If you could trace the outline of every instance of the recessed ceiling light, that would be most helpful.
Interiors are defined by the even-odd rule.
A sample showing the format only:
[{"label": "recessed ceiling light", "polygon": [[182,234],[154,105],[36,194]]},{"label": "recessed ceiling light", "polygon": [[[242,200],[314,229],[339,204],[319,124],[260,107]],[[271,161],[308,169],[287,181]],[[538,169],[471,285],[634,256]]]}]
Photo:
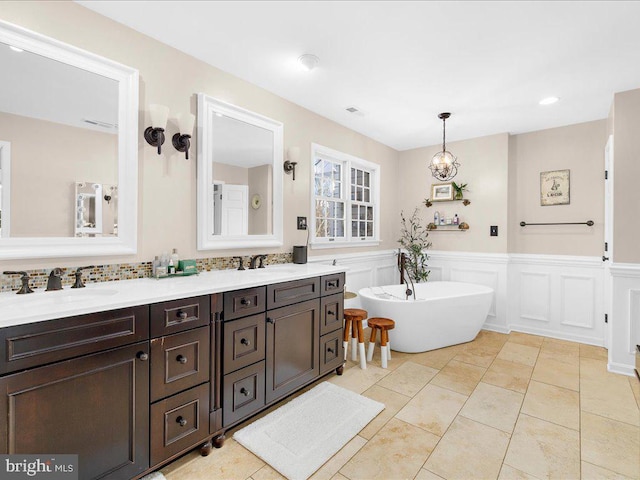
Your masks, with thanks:
[{"label": "recessed ceiling light", "polygon": [[311,71],[316,68],[319,62],[319,58],[317,56],[310,54],[303,54],[297,60],[299,65],[306,71]]},{"label": "recessed ceiling light", "polygon": [[24,50],[14,46],[9,46],[11,50],[14,50],[12,51],[20,53],[24,51]]},{"label": "recessed ceiling light", "polygon": [[548,97],[543,99],[538,103],[541,105],[550,105],[555,103],[559,101],[559,97],[551,96],[553,97]]}]

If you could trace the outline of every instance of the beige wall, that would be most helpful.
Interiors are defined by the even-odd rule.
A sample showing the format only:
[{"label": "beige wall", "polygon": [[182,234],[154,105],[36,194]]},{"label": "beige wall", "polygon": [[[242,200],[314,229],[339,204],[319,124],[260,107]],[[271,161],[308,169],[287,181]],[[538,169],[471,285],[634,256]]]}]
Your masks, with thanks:
[{"label": "beige wall", "polygon": [[226,184],[239,185],[248,185],[248,168],[221,163],[213,162],[213,182],[222,182]]},{"label": "beige wall", "polygon": [[638,222],[638,210],[640,206],[640,89],[615,94],[613,112],[614,150],[614,231],[613,260],[616,263],[640,263],[640,222]]},{"label": "beige wall", "polygon": [[[437,146],[414,149],[400,153],[400,166],[401,174],[398,179],[399,207],[410,215],[417,206],[425,223],[433,222],[434,211],[444,212],[448,218],[457,213],[461,221],[467,222],[471,228],[467,232],[453,231],[432,231],[429,236],[434,250],[501,253],[507,253],[507,198],[508,176],[508,135],[506,133],[446,144],[447,149],[456,155],[461,165],[459,172],[453,180],[457,183],[467,183],[469,191],[464,194],[472,203],[464,207],[460,201],[446,202],[434,202],[432,207],[426,208],[422,201],[430,196],[430,187],[432,183],[441,183],[433,178],[428,168],[428,162],[441,147]],[[499,226],[499,237],[489,237],[490,225]]]},{"label": "beige wall", "polygon": [[[396,197],[398,153],[392,149],[211,66],[71,2],[3,2],[0,18],[133,67],[140,71],[139,207],[138,254],[133,256],[80,259],[65,259],[64,264],[70,266],[91,263],[108,263],[150,261],[156,255],[175,247],[185,257],[207,257],[239,254],[289,252],[294,244],[305,243],[306,232],[296,230],[296,216],[309,216],[309,168],[310,144],[314,142],[380,164],[382,177],[381,188],[381,249],[395,248],[398,234],[398,210]],[[176,114],[185,111],[196,114],[196,95],[199,91],[282,122],[285,130],[284,147],[300,146],[301,160],[297,167],[295,183],[289,175],[284,175],[284,247],[275,249],[210,251],[200,253],[196,249],[196,138],[193,139],[189,162],[171,146],[170,139],[178,130],[175,122]],[[171,112],[166,134],[167,139],[161,156],[142,139],[142,132],[149,123],[147,109],[152,102],[167,105]],[[60,263],[60,259],[1,262],[4,268],[48,268]],[[369,250],[364,248],[350,248],[331,252],[355,252]],[[311,251],[309,255],[325,255],[327,250]]]},{"label": "beige wall", "polygon": [[[0,112],[0,140],[11,142],[11,237],[56,236],[73,237],[75,212],[74,206],[75,186],[76,181],[105,184],[117,184],[117,162],[118,140],[116,135]],[[104,202],[104,208],[110,207]]]},{"label": "beige wall", "polygon": [[[604,148],[606,141],[607,120],[591,122],[511,136],[509,166],[511,170],[509,189],[509,253],[515,253],[600,256],[603,252],[604,226]],[[540,206],[540,173],[545,171],[570,169],[570,205]],[[562,226],[534,226],[520,227],[519,223],[584,222],[592,219],[596,225],[589,227],[580,225]]]}]

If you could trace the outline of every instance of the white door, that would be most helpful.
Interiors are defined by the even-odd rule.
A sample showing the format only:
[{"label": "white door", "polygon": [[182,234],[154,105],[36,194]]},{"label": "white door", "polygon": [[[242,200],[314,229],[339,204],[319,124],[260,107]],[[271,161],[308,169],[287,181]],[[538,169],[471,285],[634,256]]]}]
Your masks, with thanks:
[{"label": "white door", "polygon": [[238,185],[222,184],[221,224],[222,236],[239,236],[248,234],[248,185]]},{"label": "white door", "polygon": [[610,135],[606,144],[604,153],[605,159],[605,209],[603,259],[604,273],[603,271],[604,281],[604,297],[603,295],[605,316],[609,323],[605,325],[604,334],[604,347],[609,348],[612,305],[612,279],[610,271],[610,266],[613,255],[613,154],[613,136]]}]

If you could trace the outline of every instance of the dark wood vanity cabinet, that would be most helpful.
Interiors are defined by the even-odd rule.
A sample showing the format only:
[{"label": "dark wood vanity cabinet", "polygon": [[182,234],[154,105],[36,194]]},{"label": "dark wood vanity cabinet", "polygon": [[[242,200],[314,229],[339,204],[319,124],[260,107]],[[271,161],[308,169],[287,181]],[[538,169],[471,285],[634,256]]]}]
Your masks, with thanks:
[{"label": "dark wood vanity cabinet", "polygon": [[[0,329],[3,371],[22,370],[0,378],[0,452],[5,453],[37,454],[66,453],[79,455],[79,477],[84,479],[101,478],[123,479],[135,477],[149,468],[149,378],[148,307],[136,307]],[[130,345],[106,348],[125,343]]]}]

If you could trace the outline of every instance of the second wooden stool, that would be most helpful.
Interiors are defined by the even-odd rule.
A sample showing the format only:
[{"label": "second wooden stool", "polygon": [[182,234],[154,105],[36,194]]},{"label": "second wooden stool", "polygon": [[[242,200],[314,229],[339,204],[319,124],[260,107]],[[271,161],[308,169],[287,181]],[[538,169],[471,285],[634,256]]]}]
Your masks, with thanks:
[{"label": "second wooden stool", "polygon": [[395,323],[392,319],[378,317],[374,317],[367,320],[368,325],[371,329],[371,334],[369,342],[367,360],[372,361],[376,337],[376,332],[380,329],[381,351],[381,364],[382,368],[387,368],[387,360],[391,358],[390,343],[389,345],[388,331],[395,327]]},{"label": "second wooden stool", "polygon": [[[346,361],[347,355],[347,349],[350,335],[351,333],[352,353],[352,360],[357,361],[357,354],[359,351],[360,359],[360,365],[361,369],[366,369],[366,361],[364,343],[364,334],[362,322],[367,318],[368,314],[366,310],[354,308],[344,309],[344,314],[345,322],[343,339],[344,353],[344,358]],[[358,352],[356,351],[356,337],[358,344]]]}]

